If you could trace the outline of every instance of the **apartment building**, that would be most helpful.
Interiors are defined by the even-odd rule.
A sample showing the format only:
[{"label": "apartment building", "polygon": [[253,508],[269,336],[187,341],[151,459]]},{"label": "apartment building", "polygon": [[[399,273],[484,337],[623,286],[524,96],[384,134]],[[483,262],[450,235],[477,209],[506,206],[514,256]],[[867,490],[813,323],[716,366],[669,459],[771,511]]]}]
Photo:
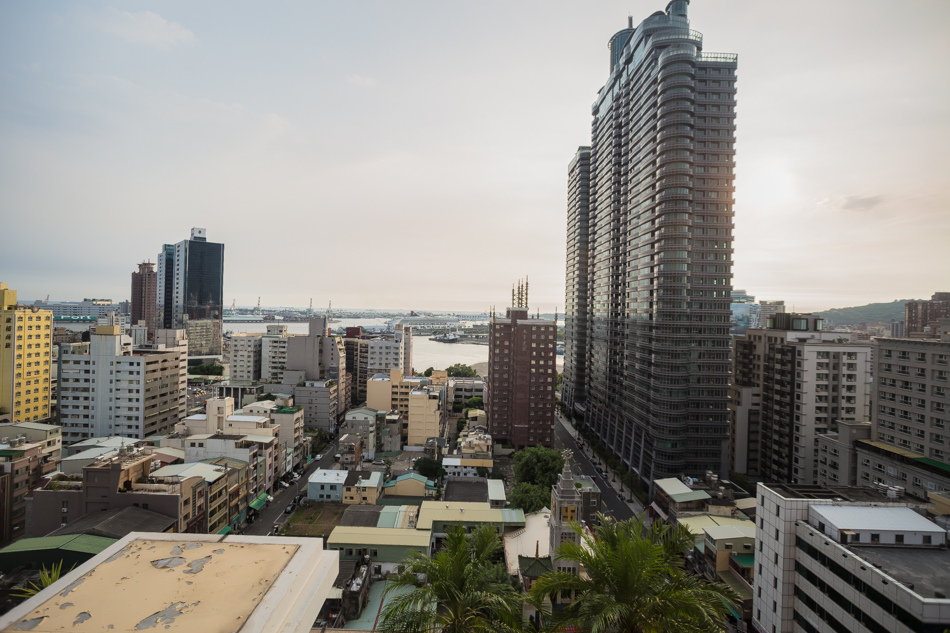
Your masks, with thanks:
[{"label": "apartment building", "polygon": [[37,442],[28,442],[23,435],[12,437],[4,437],[0,443],[0,543],[5,543],[25,535],[27,524],[27,514],[28,496],[39,484],[42,479],[57,469],[57,462],[51,459],[49,453],[43,453],[47,445]]},{"label": "apartment building", "polygon": [[51,417],[53,396],[52,382],[55,370],[52,358],[52,311],[34,306],[26,306],[17,304],[17,291],[9,288],[6,283],[0,283],[0,347],[0,419],[13,422],[40,421]]},{"label": "apartment building", "polygon": [[367,408],[384,411],[398,411],[402,417],[404,422],[402,434],[404,438],[408,437],[408,427],[410,392],[428,386],[447,386],[448,378],[445,371],[435,371],[429,378],[407,375],[401,370],[393,369],[387,374],[377,374],[371,377],[367,384]]},{"label": "apartment building", "polygon": [[135,324],[142,322],[146,327],[146,342],[152,341],[157,327],[157,277],[154,264],[150,262],[143,262],[138,265],[138,271],[131,273],[131,300],[130,323]]},{"label": "apartment building", "polygon": [[448,379],[448,400],[454,405],[458,405],[467,406],[467,402],[472,398],[482,398],[484,401],[485,393],[485,380],[481,378],[466,378],[452,377]]},{"label": "apartment building", "polygon": [[288,326],[270,324],[266,326],[267,333],[262,336],[261,343],[261,380],[270,383],[283,383],[283,371],[287,368],[287,356],[288,342],[292,335],[288,334]]},{"label": "apartment building", "polygon": [[489,430],[493,438],[499,442],[512,444],[518,449],[536,445],[551,446],[554,432],[556,369],[556,324],[552,321],[528,317],[527,300],[526,295],[521,305],[507,309],[505,318],[493,316],[490,323],[489,366],[485,391]]},{"label": "apartment building", "polygon": [[356,330],[361,331],[361,328],[347,328],[347,336],[344,340],[347,372],[350,377],[352,386],[350,403],[355,406],[366,402],[367,379],[373,374],[368,374],[368,362],[369,340],[361,337],[363,335],[352,332],[357,336],[351,336],[349,330]]},{"label": "apartment building", "polygon": [[755,560],[753,629],[761,633],[819,633],[847,631],[853,633],[941,633],[950,623],[950,576],[945,572],[950,566],[950,554],[946,548],[946,530],[922,516],[922,503],[895,497],[868,488],[775,484],[759,484]]},{"label": "apartment building", "polygon": [[208,526],[208,485],[202,476],[187,477],[154,478],[152,473],[153,455],[146,449],[123,449],[120,453],[100,459],[82,469],[82,474],[71,476],[60,475],[53,478],[44,487],[33,491],[33,519],[30,536],[43,536],[88,514],[134,506],[168,516],[177,522],[176,531],[205,533]]},{"label": "apartment building", "polygon": [[309,321],[309,332],[307,336],[295,336],[288,339],[286,369],[300,372],[298,381],[335,381],[337,385],[337,410],[343,413],[349,406],[351,395],[351,384],[346,362],[346,350],[342,337],[328,336],[328,325],[326,317],[315,317]]},{"label": "apartment building", "polygon": [[798,483],[816,483],[819,475],[818,438],[824,434],[837,431],[839,422],[865,421],[869,413],[871,382],[871,345],[850,342],[848,334],[822,331],[822,318],[815,315],[781,313],[771,318],[767,329],[750,329],[735,341],[734,374],[729,405],[731,470],[761,477],[765,480]]},{"label": "apartment building", "polygon": [[381,450],[382,437],[381,432],[385,427],[385,420],[386,412],[364,407],[347,411],[345,415],[345,421],[341,431],[362,438],[363,454],[366,458],[374,459],[377,451]]},{"label": "apartment building", "polygon": [[241,333],[230,335],[230,380],[235,381],[242,381],[253,382],[261,379],[263,339],[262,334]]},{"label": "apartment building", "polygon": [[[24,422],[20,423],[0,423],[0,435],[5,439],[14,438],[18,436],[25,438],[26,443],[36,443],[42,445],[41,454],[44,462],[53,463],[59,463],[62,458],[62,430],[60,426],[34,422]],[[0,443],[6,443],[3,439]]]},{"label": "apartment building", "polygon": [[187,346],[181,330],[157,330],[155,336],[156,343],[150,346],[133,347],[131,338],[124,334],[119,317],[111,314],[100,321],[91,332],[90,343],[63,344],[60,356],[59,407],[64,441],[69,443],[88,438],[115,435],[139,439],[152,435],[168,433],[186,413],[187,391]]},{"label": "apartment building", "polygon": [[904,328],[905,336],[911,336],[915,334],[922,333],[931,326],[931,324],[940,320],[950,318],[950,292],[938,292],[933,294],[930,300],[909,301],[905,303],[905,315]]},{"label": "apartment building", "polygon": [[[730,298],[731,294],[737,55],[705,52],[702,34],[690,27],[687,0],[673,0],[635,26],[632,19],[608,40],[609,73],[592,106],[591,142],[578,150],[569,169],[568,219],[571,260],[567,262],[565,358],[564,392],[568,394],[574,412],[617,457],[651,487],[653,480],[727,469]],[[492,435],[505,437],[493,426]]]},{"label": "apartment building", "polygon": [[424,446],[428,438],[441,437],[445,421],[445,387],[441,385],[428,385],[410,391],[409,395],[407,429],[407,445],[412,446]]}]

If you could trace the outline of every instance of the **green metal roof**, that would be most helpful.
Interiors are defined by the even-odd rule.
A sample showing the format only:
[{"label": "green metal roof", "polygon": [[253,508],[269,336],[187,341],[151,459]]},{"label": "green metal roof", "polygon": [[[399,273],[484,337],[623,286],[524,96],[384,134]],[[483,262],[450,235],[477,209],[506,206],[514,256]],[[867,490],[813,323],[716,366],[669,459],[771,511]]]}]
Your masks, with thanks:
[{"label": "green metal roof", "polygon": [[550,557],[537,558],[521,556],[519,554],[518,558],[519,568],[522,575],[531,578],[538,578],[549,572],[553,571],[553,564]]},{"label": "green metal roof", "polygon": [[926,464],[935,468],[950,472],[950,464],[945,463],[931,458],[926,457],[922,457],[915,460],[919,462]]},{"label": "green metal roof", "polygon": [[0,554],[7,554],[17,552],[23,552],[43,550],[54,550],[59,549],[94,554],[98,554],[116,541],[117,539],[81,534],[77,535],[52,536],[21,539],[1,549]]}]

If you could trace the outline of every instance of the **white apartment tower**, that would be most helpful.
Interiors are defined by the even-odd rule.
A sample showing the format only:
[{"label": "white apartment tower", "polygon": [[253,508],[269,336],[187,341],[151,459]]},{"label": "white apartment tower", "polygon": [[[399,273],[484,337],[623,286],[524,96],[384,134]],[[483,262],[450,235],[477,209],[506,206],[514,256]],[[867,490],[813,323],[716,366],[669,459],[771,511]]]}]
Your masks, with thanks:
[{"label": "white apartment tower", "polygon": [[124,334],[120,319],[113,313],[101,319],[91,333],[90,342],[64,345],[60,355],[59,405],[64,442],[70,443],[89,438],[115,435],[138,439],[151,435],[167,433],[186,415],[187,342],[182,330],[157,330],[155,345],[134,348],[131,337]]}]

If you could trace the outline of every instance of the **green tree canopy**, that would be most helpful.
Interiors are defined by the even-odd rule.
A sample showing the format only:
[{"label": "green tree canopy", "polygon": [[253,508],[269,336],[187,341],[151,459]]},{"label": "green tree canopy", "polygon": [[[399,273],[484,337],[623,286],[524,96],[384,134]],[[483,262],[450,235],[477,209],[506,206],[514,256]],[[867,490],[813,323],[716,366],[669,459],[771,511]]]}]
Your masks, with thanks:
[{"label": "green tree canopy", "polygon": [[575,524],[577,541],[565,541],[556,550],[555,559],[579,561],[588,576],[583,577],[567,572],[551,572],[540,578],[532,589],[529,602],[539,605],[546,595],[574,595],[573,601],[557,613],[545,613],[545,621],[556,631],[570,625],[585,624],[591,633],[652,633],[660,631],[688,631],[702,633],[722,632],[729,605],[735,606],[738,598],[727,585],[707,581],[687,572],[683,566],[683,555],[693,547],[693,539],[686,528],[658,521],[645,528],[643,514],[627,521],[615,522],[602,516],[593,535]]},{"label": "green tree canopy", "polygon": [[435,479],[439,477],[442,470],[441,464],[440,462],[428,457],[421,457],[415,461],[414,469],[421,475],[429,479]]},{"label": "green tree canopy", "polygon": [[484,404],[482,397],[473,397],[467,400],[467,404],[468,408],[482,409]]},{"label": "green tree canopy", "polygon": [[218,365],[211,363],[213,364],[202,364],[189,367],[188,372],[193,375],[215,375],[220,376],[223,374],[224,366]]},{"label": "green tree canopy", "polygon": [[513,488],[508,497],[511,508],[520,508],[526,513],[536,512],[549,505],[551,497],[551,489],[528,483],[518,483]]},{"label": "green tree canopy", "polygon": [[522,596],[516,592],[508,580],[501,554],[501,543],[495,529],[488,525],[484,525],[469,535],[461,526],[454,527],[446,536],[443,549],[431,557],[415,552],[403,562],[402,571],[391,578],[387,592],[410,589],[390,599],[382,611],[380,630],[389,633],[453,633],[482,632],[503,633],[521,630],[522,614]]},{"label": "green tree canopy", "polygon": [[559,451],[541,446],[535,446],[516,452],[513,456],[514,466],[513,466],[515,481],[519,483],[527,483],[539,486],[548,490],[557,482],[558,476],[564,465],[563,457]]},{"label": "green tree canopy", "polygon": [[430,366],[424,372],[424,377],[431,377],[432,374],[434,370],[434,368]]},{"label": "green tree canopy", "polygon": [[457,363],[446,369],[448,377],[478,377],[477,372],[470,366],[465,364]]}]

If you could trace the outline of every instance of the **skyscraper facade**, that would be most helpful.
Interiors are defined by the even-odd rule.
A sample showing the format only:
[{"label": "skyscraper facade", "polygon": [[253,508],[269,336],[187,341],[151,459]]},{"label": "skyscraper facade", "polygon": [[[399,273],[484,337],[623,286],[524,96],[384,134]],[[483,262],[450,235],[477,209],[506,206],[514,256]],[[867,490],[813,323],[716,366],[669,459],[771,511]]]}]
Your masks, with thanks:
[{"label": "skyscraper facade", "polygon": [[565,341],[561,399],[570,410],[577,406],[579,411],[584,411],[584,385],[586,381],[586,354],[588,299],[588,269],[590,173],[590,147],[580,147],[569,166],[568,182],[567,245],[565,319]]},{"label": "skyscraper facade", "polygon": [[556,323],[552,320],[529,318],[526,299],[507,309],[505,318],[493,316],[490,323],[488,375],[485,388],[489,430],[494,440],[512,444],[517,450],[538,445],[552,447],[555,420],[556,352]]},{"label": "skyscraper facade", "polygon": [[158,257],[157,289],[156,294],[162,327],[172,329],[186,329],[190,357],[222,355],[223,278],[224,244],[207,242],[206,229],[193,227],[190,239],[171,245],[166,244]]},{"label": "skyscraper facade", "polygon": [[[610,76],[594,103],[588,182],[571,188],[569,219],[581,215],[578,191],[589,191],[586,244],[581,230],[568,232],[579,241],[572,257],[588,256],[586,277],[569,271],[582,269],[579,261],[568,263],[566,323],[583,321],[587,327],[566,332],[565,354],[584,361],[585,374],[564,372],[564,391],[570,393],[572,409],[647,484],[658,478],[727,470],[728,384],[730,365],[729,339],[732,254],[736,55],[702,52],[702,34],[691,29],[687,15],[688,0],[674,0],[633,29],[632,22],[610,39]],[[571,167],[572,178],[584,178],[579,162],[583,147]],[[576,300],[586,282],[586,302]]]},{"label": "skyscraper facade", "polygon": [[149,262],[139,263],[139,271],[132,273],[131,284],[131,313],[130,322],[134,325],[143,320],[147,328],[149,342],[153,340],[156,323],[157,285],[157,276],[155,270],[155,265]]}]

